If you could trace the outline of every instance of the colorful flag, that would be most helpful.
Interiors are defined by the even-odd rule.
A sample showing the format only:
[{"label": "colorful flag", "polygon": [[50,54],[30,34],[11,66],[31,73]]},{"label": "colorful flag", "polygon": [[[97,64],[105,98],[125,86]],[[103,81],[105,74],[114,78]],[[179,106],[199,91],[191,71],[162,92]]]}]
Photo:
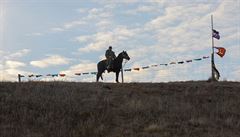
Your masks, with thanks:
[{"label": "colorful flag", "polygon": [[124,69],[124,71],[131,71],[131,69]]},{"label": "colorful flag", "polygon": [[213,29],[212,32],[212,37],[213,37],[219,40],[220,38],[219,32]]},{"label": "colorful flag", "polygon": [[169,64],[161,64],[159,65],[163,65],[167,66]]},{"label": "colorful flag", "polygon": [[142,67],[142,69],[148,69],[150,67],[148,66],[144,66],[146,67]]},{"label": "colorful flag", "polygon": [[81,73],[75,73],[75,75],[79,75],[80,77]]},{"label": "colorful flag", "polygon": [[203,56],[203,59],[205,59],[209,58],[209,56]]},{"label": "colorful flag", "polygon": [[173,65],[171,64],[176,64],[176,62],[172,62],[169,64]]},{"label": "colorful flag", "polygon": [[178,64],[183,64],[184,62],[185,61],[182,61],[178,62]]},{"label": "colorful flag", "polygon": [[139,71],[141,69],[139,68],[133,68],[133,70],[135,70]]},{"label": "colorful flag", "polygon": [[53,74],[50,76],[54,77],[58,77],[58,74]]},{"label": "colorful flag", "polygon": [[151,67],[157,67],[159,65],[151,65]]},{"label": "colorful flag", "polygon": [[221,57],[223,57],[225,55],[226,49],[222,47],[213,47],[219,50],[218,51],[217,54]]},{"label": "colorful flag", "polygon": [[37,78],[43,76],[41,75],[36,75]]},{"label": "colorful flag", "polygon": [[198,58],[193,60],[198,61],[203,60],[200,58]]},{"label": "colorful flag", "polygon": [[96,75],[98,73],[96,72],[91,72],[91,74]]},{"label": "colorful flag", "polygon": [[62,77],[65,77],[67,75],[65,74],[58,74]]},{"label": "colorful flag", "polygon": [[32,74],[30,75],[27,76],[29,77],[33,77],[35,75]]}]

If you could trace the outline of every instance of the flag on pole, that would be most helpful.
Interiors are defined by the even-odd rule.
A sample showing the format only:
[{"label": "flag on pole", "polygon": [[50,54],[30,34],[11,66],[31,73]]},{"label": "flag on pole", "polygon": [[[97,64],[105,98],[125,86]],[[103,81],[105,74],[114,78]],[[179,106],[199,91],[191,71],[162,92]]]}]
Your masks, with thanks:
[{"label": "flag on pole", "polygon": [[221,57],[223,57],[225,55],[226,51],[226,49],[222,47],[213,47],[219,50],[218,51],[217,54]]},{"label": "flag on pole", "polygon": [[219,40],[220,38],[219,32],[213,29],[212,32],[212,37],[213,37]]}]

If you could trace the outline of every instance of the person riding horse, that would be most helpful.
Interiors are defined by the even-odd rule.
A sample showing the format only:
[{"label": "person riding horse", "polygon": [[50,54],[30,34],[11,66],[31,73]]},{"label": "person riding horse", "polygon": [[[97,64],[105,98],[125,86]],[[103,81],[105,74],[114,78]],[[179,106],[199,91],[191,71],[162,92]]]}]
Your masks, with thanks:
[{"label": "person riding horse", "polygon": [[113,67],[113,61],[116,57],[115,53],[114,52],[113,50],[112,52],[112,46],[109,46],[108,50],[106,50],[105,55],[105,56],[107,60],[107,67],[108,73]]}]

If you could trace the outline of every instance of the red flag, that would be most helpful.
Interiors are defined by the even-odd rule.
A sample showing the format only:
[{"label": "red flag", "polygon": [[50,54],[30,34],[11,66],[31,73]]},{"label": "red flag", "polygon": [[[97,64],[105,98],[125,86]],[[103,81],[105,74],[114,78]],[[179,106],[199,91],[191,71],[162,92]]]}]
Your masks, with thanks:
[{"label": "red flag", "polygon": [[222,47],[215,47],[217,50],[218,48],[218,50],[217,54],[221,57],[223,57],[225,55],[226,49]]},{"label": "red flag", "polygon": [[65,77],[67,75],[65,74],[58,74],[62,77]]}]

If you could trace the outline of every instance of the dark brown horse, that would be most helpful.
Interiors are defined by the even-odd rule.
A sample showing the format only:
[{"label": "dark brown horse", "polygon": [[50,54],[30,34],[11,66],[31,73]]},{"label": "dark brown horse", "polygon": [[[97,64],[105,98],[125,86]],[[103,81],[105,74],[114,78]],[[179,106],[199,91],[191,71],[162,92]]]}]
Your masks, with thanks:
[{"label": "dark brown horse", "polygon": [[[128,52],[124,51],[122,52],[111,62],[113,62],[113,66],[112,64],[113,68],[109,71],[111,72],[115,72],[116,74],[116,82],[119,83],[118,79],[120,70],[122,69],[122,65],[123,59],[131,60],[130,59],[130,58],[127,53]],[[107,68],[107,63],[106,61],[108,60],[103,60],[99,62],[98,61],[97,68],[98,72],[97,73],[96,80],[98,83],[100,76],[103,81],[102,75],[103,71],[104,73]]]}]

